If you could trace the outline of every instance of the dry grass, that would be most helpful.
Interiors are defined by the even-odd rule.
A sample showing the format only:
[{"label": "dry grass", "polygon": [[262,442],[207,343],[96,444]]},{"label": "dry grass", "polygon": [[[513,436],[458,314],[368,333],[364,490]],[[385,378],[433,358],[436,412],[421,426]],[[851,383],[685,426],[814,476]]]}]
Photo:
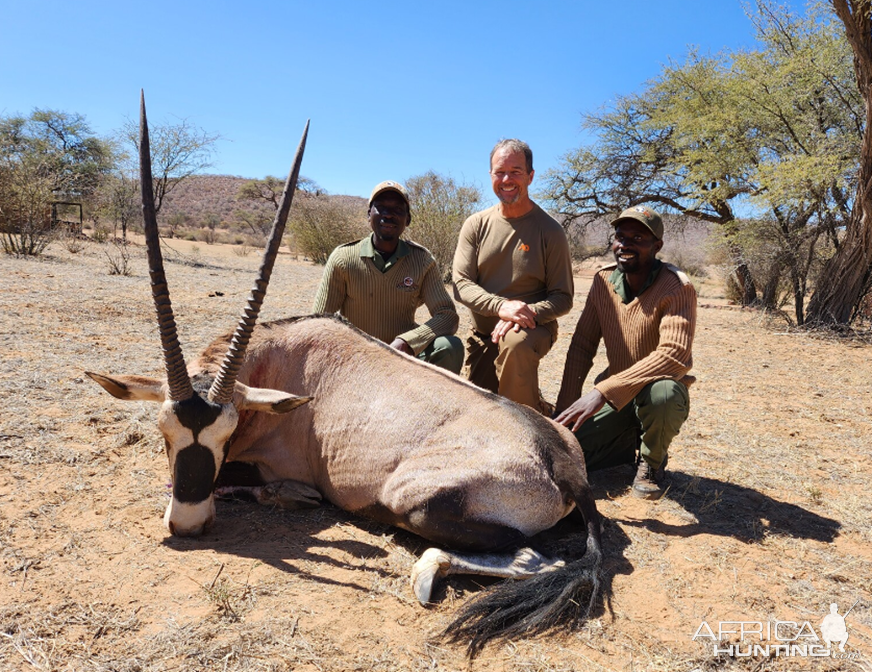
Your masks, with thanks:
[{"label": "dry grass", "polygon": [[[451,579],[437,607],[420,609],[408,588],[409,569],[425,544],[413,536],[327,508],[291,513],[237,502],[221,502],[215,531],[202,540],[168,539],[161,525],[168,477],[153,405],[117,402],[90,382],[83,370],[161,375],[161,359],[142,248],[131,246],[130,276],[110,275],[99,245],[72,252],[57,244],[44,259],[0,258],[3,362],[0,394],[0,669],[108,672],[190,670],[468,670],[460,651],[433,645],[431,639],[478,584],[471,579]],[[869,438],[872,434],[872,350],[864,341],[804,336],[727,305],[715,278],[700,279],[701,304],[691,416],[673,447],[671,490],[659,503],[639,501],[626,494],[630,472],[618,468],[592,476],[605,527],[607,582],[612,596],[582,629],[488,648],[472,669],[506,671],[868,670],[872,654],[872,584]],[[193,254],[182,240],[167,253],[169,280],[183,347],[189,356],[232,327],[251,286],[260,255],[237,255],[217,244]],[[848,620],[851,647],[865,656],[862,661],[718,658],[690,637],[702,620],[808,620],[817,628],[831,601],[844,609],[860,599]],[[323,269],[280,256],[264,309],[265,320],[307,312]],[[562,336],[542,365],[542,387],[548,399],[556,397],[564,354],[588,284],[579,278],[576,310],[561,321]]]}]

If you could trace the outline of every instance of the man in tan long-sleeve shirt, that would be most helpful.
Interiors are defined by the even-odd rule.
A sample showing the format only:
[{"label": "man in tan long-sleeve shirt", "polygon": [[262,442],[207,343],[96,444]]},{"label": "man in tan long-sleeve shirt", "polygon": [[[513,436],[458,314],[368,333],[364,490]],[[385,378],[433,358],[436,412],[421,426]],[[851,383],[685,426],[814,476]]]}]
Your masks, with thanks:
[{"label": "man in tan long-sleeve shirt", "polygon": [[[360,329],[400,351],[456,373],[460,372],[463,362],[463,343],[454,335],[459,321],[454,304],[446,291],[435,259],[424,247],[400,238],[411,220],[409,200],[404,187],[397,182],[385,181],[375,187],[370,198],[368,214],[373,233],[362,240],[338,246],[329,256],[313,306],[314,313],[339,313]],[[426,303],[432,318],[419,326],[415,321],[416,309]]]},{"label": "man in tan long-sleeve shirt", "polygon": [[[663,244],[663,223],[658,213],[647,206],[638,206],[624,211],[613,223],[615,230],[612,249],[617,263],[603,268],[595,278],[569,347],[558,401],[556,421],[571,428],[581,444],[589,470],[633,461],[637,442],[641,433],[640,460],[633,486],[633,494],[653,500],[662,494],[669,446],[689,414],[688,387],[691,383],[692,348],[696,319],[696,291],[686,276],[676,268],[655,258]],[[581,391],[601,339],[605,342],[609,368],[598,377],[594,389],[582,397]]]},{"label": "man in tan long-sleeve shirt", "polygon": [[557,337],[557,318],[572,309],[573,281],[568,243],[562,227],[529,198],[528,188],[533,178],[532,153],[528,145],[518,140],[502,140],[491,152],[491,176],[494,192],[500,200],[498,204],[467,219],[461,230],[453,264],[453,277],[456,298],[470,309],[473,323],[467,342],[470,380],[477,385],[539,410],[538,368],[540,359],[547,354]]}]

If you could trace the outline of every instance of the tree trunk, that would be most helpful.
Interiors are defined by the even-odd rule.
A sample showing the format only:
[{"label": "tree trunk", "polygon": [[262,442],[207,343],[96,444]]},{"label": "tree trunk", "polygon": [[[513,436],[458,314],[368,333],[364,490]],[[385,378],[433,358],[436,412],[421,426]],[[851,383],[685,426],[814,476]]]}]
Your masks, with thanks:
[{"label": "tree trunk", "polygon": [[762,288],[762,293],[760,303],[761,307],[768,310],[776,310],[778,307],[778,288],[780,283],[783,267],[782,263],[775,261],[770,268],[766,281]]},{"label": "tree trunk", "polygon": [[739,285],[742,290],[742,306],[751,306],[757,304],[757,289],[749,268],[743,261],[736,269],[736,275],[738,279]]},{"label": "tree trunk", "polygon": [[854,54],[855,74],[860,92],[865,101],[866,121],[862,142],[856,195],[845,237],[834,255],[826,264],[818,280],[815,292],[808,305],[807,324],[847,324],[851,319],[867,285],[872,269],[872,25],[869,0],[831,0],[835,12],[845,26],[847,38]]},{"label": "tree trunk", "polygon": [[723,219],[720,223],[726,238],[731,261],[735,264],[733,274],[742,296],[741,305],[746,307],[757,304],[757,289],[749,267],[745,261],[742,249],[731,241],[731,237],[736,234],[737,222],[733,219],[732,212],[725,205],[718,209]]},{"label": "tree trunk", "polygon": [[805,288],[798,268],[794,267],[791,271],[791,277],[794,299],[794,307],[797,326],[801,326],[805,324],[804,309]]}]

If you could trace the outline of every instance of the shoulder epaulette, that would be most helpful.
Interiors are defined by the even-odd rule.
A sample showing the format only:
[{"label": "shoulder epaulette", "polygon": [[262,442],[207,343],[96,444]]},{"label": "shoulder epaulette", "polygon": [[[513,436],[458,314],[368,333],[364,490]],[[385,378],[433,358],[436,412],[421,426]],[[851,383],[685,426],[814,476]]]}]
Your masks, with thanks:
[{"label": "shoulder epaulette", "polygon": [[672,264],[664,262],[663,266],[677,276],[683,285],[687,285],[692,284],[690,278],[682,271],[678,268]]},{"label": "shoulder epaulette", "polygon": [[429,249],[419,243],[413,241],[408,239],[404,239],[406,243],[409,247],[414,248],[420,250],[424,252],[428,255],[432,257],[433,256]]},{"label": "shoulder epaulette", "polygon": [[618,266],[617,262],[612,262],[602,266],[598,269],[598,273],[599,271],[610,270],[614,270]]}]

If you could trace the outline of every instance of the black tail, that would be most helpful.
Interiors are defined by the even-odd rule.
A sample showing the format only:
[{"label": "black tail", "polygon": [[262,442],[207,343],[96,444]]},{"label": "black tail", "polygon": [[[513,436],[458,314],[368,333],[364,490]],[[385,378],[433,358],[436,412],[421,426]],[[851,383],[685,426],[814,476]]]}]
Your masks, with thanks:
[{"label": "black tail", "polygon": [[442,636],[452,643],[467,642],[467,654],[472,660],[490,640],[505,640],[542,633],[558,626],[573,627],[588,617],[596,602],[600,589],[602,554],[600,534],[600,519],[591,496],[587,506],[582,507],[588,531],[587,545],[584,556],[556,570],[544,573],[522,581],[506,581],[466,603],[444,632]]}]

